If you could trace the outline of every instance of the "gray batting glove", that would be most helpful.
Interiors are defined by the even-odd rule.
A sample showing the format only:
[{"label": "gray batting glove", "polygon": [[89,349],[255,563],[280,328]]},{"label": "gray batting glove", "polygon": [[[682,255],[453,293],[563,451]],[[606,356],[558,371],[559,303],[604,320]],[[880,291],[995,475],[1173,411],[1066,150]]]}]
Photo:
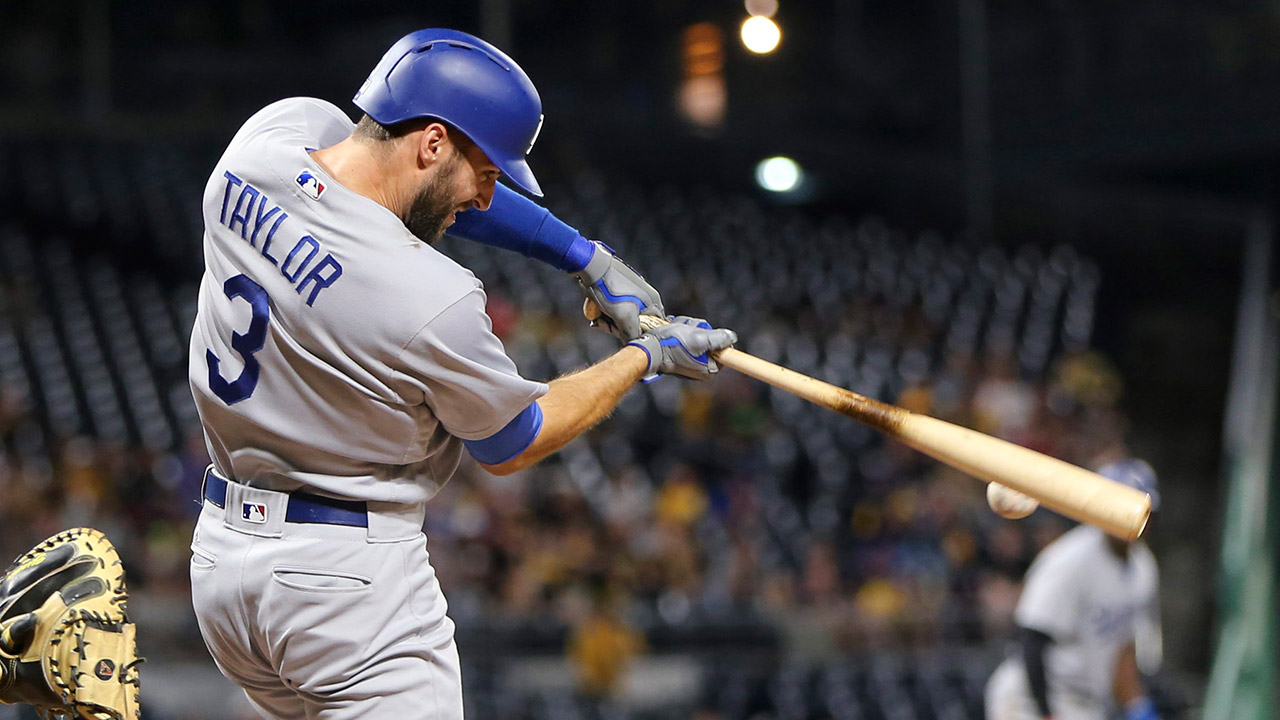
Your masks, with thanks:
[{"label": "gray batting glove", "polygon": [[645,279],[602,242],[592,241],[595,251],[591,259],[582,270],[574,274],[581,284],[584,294],[598,305],[602,312],[601,317],[592,322],[592,326],[600,328],[624,341],[634,340],[643,333],[639,318],[642,313],[661,318],[666,315],[660,295]]},{"label": "gray batting glove", "polygon": [[719,370],[710,352],[727,348],[737,342],[737,334],[730,329],[714,329],[704,320],[683,316],[670,318],[671,323],[654,328],[627,344],[644,349],[650,359],[644,380],[649,380],[661,374],[673,374],[704,381]]}]

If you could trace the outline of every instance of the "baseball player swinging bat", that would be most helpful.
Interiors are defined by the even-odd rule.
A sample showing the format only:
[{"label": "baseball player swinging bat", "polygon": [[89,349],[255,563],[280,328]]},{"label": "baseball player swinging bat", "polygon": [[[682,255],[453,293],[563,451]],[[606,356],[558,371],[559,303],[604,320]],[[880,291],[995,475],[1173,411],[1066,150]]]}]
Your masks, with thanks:
[{"label": "baseball player swinging bat", "polygon": [[[1147,494],[1071,464],[988,435],[878,401],[791,370],[730,347],[717,352],[715,358],[718,363],[834,411],[847,415],[941,462],[983,480],[1009,487],[1072,519],[1093,525],[1128,542],[1140,537],[1148,522],[1152,501]],[[601,316],[599,308],[589,299],[584,304],[584,314],[591,321]],[[641,321],[646,330],[667,321],[642,314]]]}]

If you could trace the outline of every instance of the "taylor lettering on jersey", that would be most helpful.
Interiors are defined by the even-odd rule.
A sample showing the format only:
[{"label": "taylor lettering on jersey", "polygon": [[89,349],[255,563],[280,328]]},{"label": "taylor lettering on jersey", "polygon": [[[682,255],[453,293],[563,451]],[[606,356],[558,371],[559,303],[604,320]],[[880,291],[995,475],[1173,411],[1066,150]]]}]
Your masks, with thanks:
[{"label": "taylor lettering on jersey", "polygon": [[[321,243],[309,234],[302,234],[281,261],[270,252],[277,232],[290,215],[272,203],[267,195],[229,171],[224,171],[226,185],[219,219],[222,224],[252,246],[291,283],[299,294],[311,288],[305,304],[312,307],[322,290],[333,285],[342,274],[342,266],[326,251],[319,261],[315,260],[322,250]],[[233,205],[230,198],[238,187],[239,193]]]}]

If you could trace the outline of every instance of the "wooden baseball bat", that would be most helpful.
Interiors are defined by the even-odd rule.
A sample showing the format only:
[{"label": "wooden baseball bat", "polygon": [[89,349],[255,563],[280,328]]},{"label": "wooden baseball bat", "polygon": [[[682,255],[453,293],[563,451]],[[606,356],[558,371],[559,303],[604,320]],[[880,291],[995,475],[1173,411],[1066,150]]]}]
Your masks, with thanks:
[{"label": "wooden baseball bat", "polygon": [[[881,402],[778,365],[730,347],[715,354],[716,362],[821,406],[853,418],[941,462],[983,480],[1001,484],[1038,500],[1042,505],[1078,521],[1094,525],[1123,540],[1132,541],[1141,536],[1150,516],[1151,500],[1150,495],[1071,464],[1018,445],[970,429]],[[592,321],[600,316],[599,307],[588,299],[583,312]],[[645,330],[666,323],[663,319],[649,316],[640,316]]]}]

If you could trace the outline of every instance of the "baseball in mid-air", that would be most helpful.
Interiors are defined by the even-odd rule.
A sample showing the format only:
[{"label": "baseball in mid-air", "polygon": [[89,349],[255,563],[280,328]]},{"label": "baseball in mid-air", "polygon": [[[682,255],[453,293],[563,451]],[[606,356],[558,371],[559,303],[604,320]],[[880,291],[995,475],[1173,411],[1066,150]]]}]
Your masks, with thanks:
[{"label": "baseball in mid-air", "polygon": [[998,483],[990,482],[987,488],[987,499],[990,507],[998,514],[1006,518],[1013,519],[1025,518],[1034,512],[1039,505],[1038,501],[1026,495]]}]

